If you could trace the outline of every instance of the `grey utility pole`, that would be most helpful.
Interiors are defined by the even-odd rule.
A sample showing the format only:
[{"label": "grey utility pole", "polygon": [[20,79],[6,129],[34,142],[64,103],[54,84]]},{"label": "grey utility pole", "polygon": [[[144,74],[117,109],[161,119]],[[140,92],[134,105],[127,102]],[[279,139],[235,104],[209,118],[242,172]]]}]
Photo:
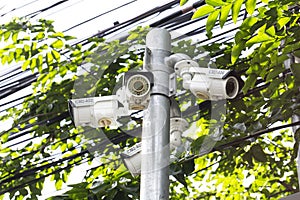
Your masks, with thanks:
[{"label": "grey utility pole", "polygon": [[140,200],[169,200],[169,174],[170,152],[170,134],[171,136],[171,148],[174,149],[180,146],[182,133],[188,128],[188,122],[184,119],[180,117],[180,110],[176,105],[172,99],[176,92],[176,75],[182,78],[182,85],[185,90],[189,90],[198,98],[206,100],[210,100],[231,99],[237,96],[240,89],[240,85],[241,79],[232,74],[230,70],[226,70],[200,67],[198,63],[194,61],[188,56],[180,53],[171,55],[171,36],[167,30],[155,28],[150,31],[146,37],[146,47],[145,51],[143,71],[137,72],[125,73],[124,78],[123,86],[119,88],[115,95],[76,99],[69,100],[70,111],[75,125],[80,126],[103,127],[112,125],[112,127],[118,125],[117,118],[121,116],[126,116],[130,115],[130,110],[144,110],[141,149],[139,143],[123,154],[123,160],[130,172],[134,175],[141,173],[140,194]]},{"label": "grey utility pole", "polygon": [[151,30],[147,35],[146,40],[146,49],[144,63],[144,69],[153,73],[154,77],[154,84],[153,86],[149,105],[147,110],[145,110],[143,124],[141,156],[141,169],[140,200],[164,200],[169,199],[169,169],[170,149],[169,145],[170,137],[170,90],[169,84],[170,74],[174,73],[174,70],[169,67],[165,64],[165,58],[170,56],[171,46],[171,37],[168,31],[156,28]]}]

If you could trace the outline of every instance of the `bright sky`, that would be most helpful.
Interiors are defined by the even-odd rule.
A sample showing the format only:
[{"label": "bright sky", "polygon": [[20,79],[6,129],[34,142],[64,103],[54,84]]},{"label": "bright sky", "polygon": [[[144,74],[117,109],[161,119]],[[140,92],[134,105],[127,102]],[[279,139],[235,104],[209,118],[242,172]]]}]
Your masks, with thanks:
[{"label": "bright sky", "polygon": [[[73,26],[91,18],[132,1],[132,0],[105,1],[103,0],[69,0],[69,1],[38,15],[32,19],[33,21],[42,18],[54,20],[54,25],[57,31],[63,31]],[[89,22],[76,28],[70,30],[65,34],[75,36],[79,39],[88,37],[102,30],[113,26],[113,23],[117,21],[121,23],[155,7],[156,7],[172,1],[170,0],[138,0],[126,6]],[[21,17],[59,2],[58,0],[50,0],[46,1],[38,0],[0,0],[0,24],[4,24],[10,21],[14,17]],[[68,184],[73,184],[81,182],[87,168],[93,167],[85,164],[75,168],[69,177]],[[64,185],[64,190],[56,192],[54,185],[54,183],[47,179],[45,184],[45,188],[43,191],[43,196],[39,199],[44,199],[48,197],[62,193],[68,189]],[[1,104],[17,97],[23,96],[25,94],[30,93],[30,87],[28,89],[10,96],[4,99],[0,99],[0,104]],[[0,132],[10,127],[7,122],[5,124],[0,122]],[[10,66],[0,66],[0,73],[6,71]],[[195,0],[190,0],[190,4],[197,1]],[[158,16],[154,19],[156,20],[162,16]],[[149,24],[149,22],[145,22],[145,24]],[[9,199],[8,195],[5,199]]]}]

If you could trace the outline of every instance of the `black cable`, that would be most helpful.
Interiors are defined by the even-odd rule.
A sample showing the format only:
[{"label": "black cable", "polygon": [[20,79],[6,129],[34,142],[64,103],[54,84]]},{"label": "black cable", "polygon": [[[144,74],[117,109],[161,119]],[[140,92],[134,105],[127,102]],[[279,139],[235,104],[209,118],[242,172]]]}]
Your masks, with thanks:
[{"label": "black cable", "polygon": [[36,75],[38,74],[34,74],[29,76],[23,79],[26,81],[22,83],[20,79],[20,81],[18,85],[13,88],[12,88],[8,90],[0,90],[0,99],[4,98],[22,89],[26,88],[26,87],[31,85],[36,79],[37,81],[37,77]]},{"label": "black cable", "polygon": [[45,17],[45,18],[57,13],[58,13],[65,10],[66,9],[67,9],[73,6],[82,2],[83,1],[85,0],[79,0],[71,4],[61,8],[62,9],[59,9],[53,12],[51,12],[43,17]]},{"label": "black cable", "polygon": [[34,0],[30,2],[15,8],[14,8],[11,10],[5,13],[0,15],[0,17],[3,17],[8,14],[21,8],[23,8],[35,2],[40,1],[38,0]]},{"label": "black cable", "polygon": [[185,8],[173,13],[170,15],[166,17],[151,24],[150,23],[150,27],[159,27],[163,26],[166,22],[168,22],[172,21],[179,16],[199,7],[205,4],[205,1],[203,0],[201,0],[197,2],[192,5],[192,6]]},{"label": "black cable", "polygon": [[69,28],[68,28],[62,32],[66,32],[77,27],[93,20],[106,14],[111,13],[111,12],[119,9],[128,5],[132,4],[132,3],[137,1],[138,0],[133,0],[124,4],[114,8],[110,10],[95,16],[96,17],[93,17],[89,19],[79,23],[80,24],[77,24]]},{"label": "black cable", "polygon": [[134,23],[152,15],[166,10],[171,8],[175,5],[178,5],[178,0],[175,0],[166,4],[152,9],[146,12],[126,21],[115,25],[111,27],[105,29],[97,33],[85,38],[80,40],[73,44],[74,46],[79,44],[84,45],[88,44],[89,43],[89,39],[96,37],[97,37],[101,38],[113,33]]},{"label": "black cable", "polygon": [[[2,107],[17,101],[22,100],[25,98],[29,97],[30,96],[32,95],[30,94],[22,96],[21,97],[15,98],[12,100],[8,102],[0,104],[0,107]],[[3,110],[1,111],[0,109],[0,112],[5,111]]]},{"label": "black cable", "polygon": [[24,70],[23,72],[20,68],[17,70],[13,71],[10,73],[6,74],[7,76],[2,78],[0,81],[0,87],[1,88],[4,86],[1,86],[2,85],[6,82],[10,80],[11,79],[16,78],[14,77],[22,74],[23,73],[24,75]]},{"label": "black cable", "polygon": [[0,72],[3,74],[0,74],[0,77],[3,77],[9,75],[11,73],[15,72],[16,71],[20,71],[21,70],[20,65],[16,65],[12,67],[11,67],[3,72]]},{"label": "black cable", "polygon": [[47,11],[48,10],[64,3],[70,0],[62,0],[49,6],[34,12],[26,15],[25,14],[24,18],[32,18],[43,12]]},{"label": "black cable", "polygon": [[[0,191],[0,194],[4,194],[6,193],[15,191],[17,189],[23,188],[31,184],[35,183],[40,180],[42,180],[49,176],[60,172],[64,170],[69,169],[77,165],[78,164],[79,164],[84,160],[78,160],[80,161],[76,161],[72,164],[70,164],[65,167],[63,167],[53,171],[52,172],[45,175],[42,175],[37,178],[34,179],[23,183],[17,186],[9,187],[10,188],[2,191]],[[21,179],[22,177],[23,176],[19,177]],[[85,161],[88,162],[88,161],[89,160]],[[83,163],[85,163],[84,161]]]}]

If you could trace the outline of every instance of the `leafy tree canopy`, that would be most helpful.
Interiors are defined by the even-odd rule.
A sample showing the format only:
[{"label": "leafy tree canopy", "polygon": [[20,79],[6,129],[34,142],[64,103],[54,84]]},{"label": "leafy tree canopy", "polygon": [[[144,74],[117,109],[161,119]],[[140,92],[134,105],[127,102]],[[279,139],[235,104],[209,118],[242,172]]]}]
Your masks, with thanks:
[{"label": "leafy tree canopy", "polygon": [[[206,28],[208,37],[212,37],[218,26],[223,27],[230,18],[235,24],[242,13],[244,18],[235,35],[234,40],[223,43],[215,43],[202,46],[193,44],[190,40],[177,41],[174,45],[172,51],[186,53],[206,67],[208,62],[206,58],[198,58],[204,49],[214,61],[217,68],[233,69],[246,81],[237,99],[226,101],[226,115],[221,128],[211,113],[220,104],[213,102],[196,100],[187,92],[180,93],[175,99],[181,103],[182,114],[190,123],[195,122],[198,127],[192,141],[189,137],[185,142],[191,144],[170,167],[171,176],[170,197],[174,199],[261,199],[278,198],[298,191],[298,183],[295,160],[298,150],[300,129],[293,132],[285,128],[300,125],[298,121],[292,121],[292,116],[300,114],[299,100],[300,66],[296,59],[300,56],[299,4],[295,0],[273,1],[238,0],[232,1],[209,0],[192,15],[194,19],[207,17]],[[24,71],[31,72],[35,81],[32,85],[33,92],[20,106],[7,109],[0,119],[4,121],[14,118],[14,123],[9,130],[1,132],[0,167],[0,194],[9,193],[10,199],[37,199],[43,189],[45,178],[50,177],[54,181],[57,190],[61,189],[74,167],[86,162],[99,164],[86,172],[84,182],[69,186],[73,189],[60,196],[50,198],[53,199],[139,199],[139,177],[132,177],[119,158],[123,148],[129,147],[139,141],[139,137],[132,137],[140,133],[141,121],[138,115],[121,119],[124,126],[116,130],[84,128],[74,128],[68,112],[68,99],[89,96],[113,94],[121,72],[142,68],[144,49],[134,48],[144,44],[144,38],[149,29],[139,27],[131,32],[127,38],[108,42],[101,38],[91,38],[88,48],[79,44],[68,45],[74,38],[55,31],[51,21],[41,20],[33,24],[24,19],[16,19],[0,28],[0,38],[6,45],[0,49],[1,64],[19,64]],[[212,137],[212,133],[222,128],[222,139]],[[18,141],[22,135],[30,135],[30,139]],[[213,139],[215,145],[206,148]],[[76,73],[85,68],[87,73]],[[181,5],[185,4],[187,0],[181,0]]]}]

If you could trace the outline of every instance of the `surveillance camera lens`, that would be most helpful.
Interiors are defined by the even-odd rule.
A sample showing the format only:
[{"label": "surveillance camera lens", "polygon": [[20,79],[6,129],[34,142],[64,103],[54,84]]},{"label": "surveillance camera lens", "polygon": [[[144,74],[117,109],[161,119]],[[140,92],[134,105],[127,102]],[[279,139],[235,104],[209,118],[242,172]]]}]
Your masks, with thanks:
[{"label": "surveillance camera lens", "polygon": [[226,85],[226,90],[227,94],[232,94],[234,91],[234,83],[232,82],[228,82]]},{"label": "surveillance camera lens", "polygon": [[150,83],[148,79],[146,77],[139,75],[134,75],[136,76],[132,76],[128,81],[128,86],[127,86],[130,92],[134,95],[138,96],[142,96],[149,92],[150,87]]},{"label": "surveillance camera lens", "polygon": [[229,98],[234,98],[237,94],[238,87],[238,83],[236,79],[237,78],[231,77],[227,80],[226,85],[226,93]]},{"label": "surveillance camera lens", "polygon": [[142,91],[144,87],[143,82],[138,80],[133,84],[134,91],[135,90],[138,92]]}]

